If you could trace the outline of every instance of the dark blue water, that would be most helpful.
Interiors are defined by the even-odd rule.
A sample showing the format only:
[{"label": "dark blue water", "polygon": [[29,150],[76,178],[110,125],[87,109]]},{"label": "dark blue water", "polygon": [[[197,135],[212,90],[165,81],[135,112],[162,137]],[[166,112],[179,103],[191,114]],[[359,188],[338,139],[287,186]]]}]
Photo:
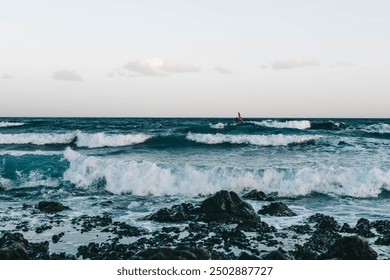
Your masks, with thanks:
[{"label": "dark blue water", "polygon": [[[18,205],[25,203],[33,204],[44,199],[60,199],[78,211],[68,215],[84,213],[109,213],[120,219],[136,223],[136,219],[164,206],[184,201],[195,201],[222,189],[235,191],[240,194],[252,189],[261,190],[289,200],[291,208],[300,215],[295,218],[274,218],[266,222],[281,228],[292,223],[297,223],[313,213],[319,212],[338,217],[342,221],[352,223],[362,217],[370,219],[389,219],[390,165],[390,119],[253,119],[238,123],[233,119],[177,118],[169,119],[141,118],[2,118],[0,124],[0,229],[12,228],[13,224],[27,218],[18,212]],[[252,202],[255,208],[262,207],[262,202]],[[152,223],[145,222],[144,227],[153,227]],[[103,203],[108,200],[114,203],[109,206]]]}]

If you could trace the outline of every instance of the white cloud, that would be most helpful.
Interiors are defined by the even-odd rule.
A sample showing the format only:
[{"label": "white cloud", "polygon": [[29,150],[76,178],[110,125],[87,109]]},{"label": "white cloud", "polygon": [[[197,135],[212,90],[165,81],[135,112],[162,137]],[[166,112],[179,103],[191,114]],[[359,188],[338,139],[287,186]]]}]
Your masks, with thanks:
[{"label": "white cloud", "polygon": [[272,62],[271,66],[273,70],[288,69],[298,68],[314,66],[318,66],[321,64],[316,60],[309,59],[305,59],[298,57],[295,58],[287,61],[276,61]]},{"label": "white cloud", "polygon": [[14,76],[8,73],[5,73],[4,71],[0,77],[0,79],[13,79],[14,77]]},{"label": "white cloud", "polygon": [[52,75],[52,78],[56,80],[69,81],[81,81],[83,80],[82,77],[77,74],[75,70],[60,70],[58,71],[54,71]]},{"label": "white cloud", "polygon": [[168,76],[171,74],[176,73],[199,72],[201,68],[188,64],[184,64],[178,63],[161,58],[150,58],[129,62],[125,64],[123,68],[117,69],[110,73],[109,74],[110,77],[115,76],[159,76],[161,77]]},{"label": "white cloud", "polygon": [[228,69],[221,66],[218,66],[214,68],[214,70],[222,74],[228,74],[232,73],[232,71]]}]

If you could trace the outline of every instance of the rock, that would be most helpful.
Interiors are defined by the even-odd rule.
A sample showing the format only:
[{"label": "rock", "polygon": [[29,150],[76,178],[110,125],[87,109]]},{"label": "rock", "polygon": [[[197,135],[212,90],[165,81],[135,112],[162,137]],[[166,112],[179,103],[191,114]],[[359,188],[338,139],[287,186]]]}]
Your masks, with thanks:
[{"label": "rock", "polygon": [[194,207],[192,204],[188,203],[184,203],[180,205],[175,205],[170,208],[171,209],[165,208],[163,208],[152,214],[144,218],[144,219],[148,220],[152,220],[160,222],[180,222],[192,219],[194,218],[193,211],[194,211]]},{"label": "rock", "polygon": [[355,233],[359,235],[368,238],[373,237],[376,235],[371,232],[371,227],[370,222],[366,219],[362,218],[358,220],[354,230],[352,231]]},{"label": "rock", "polygon": [[50,259],[48,250],[49,248],[49,244],[47,241],[39,243],[30,243],[24,238],[22,234],[18,233],[11,233],[7,232],[0,236],[0,259],[7,260],[17,260],[40,259]]},{"label": "rock", "polygon": [[376,245],[382,245],[389,246],[390,244],[390,235],[386,235],[382,237],[379,237],[375,242]]},{"label": "rock", "polygon": [[252,222],[257,223],[261,222],[260,218],[256,213],[251,205],[241,200],[237,194],[231,191],[220,191],[215,194],[207,198],[198,206],[193,206],[192,204],[184,203],[180,205],[173,205],[170,209],[166,208],[161,209],[155,213],[147,216],[144,219],[162,222],[178,222],[191,221],[214,222],[237,223]]},{"label": "rock", "polygon": [[9,233],[7,232],[0,236],[0,260],[26,260],[30,259],[28,255],[27,249],[28,241],[24,239],[22,234],[18,233]]},{"label": "rock", "polygon": [[345,223],[344,223],[340,230],[340,232],[351,233],[353,233],[354,229],[353,231],[353,227],[352,229],[349,224]]},{"label": "rock", "polygon": [[256,200],[263,201],[273,201],[275,200],[271,197],[268,197],[264,192],[255,190],[253,190],[248,193],[244,194],[242,197],[246,199]]},{"label": "rock", "polygon": [[285,252],[282,248],[278,248],[277,250],[270,251],[269,253],[265,255],[262,259],[267,260],[287,260],[291,259],[291,258],[286,251]]},{"label": "rock", "polygon": [[289,210],[288,206],[281,202],[274,202],[266,206],[263,206],[262,209],[257,212],[260,214],[267,214],[273,216],[286,216],[284,217],[291,216],[296,216],[296,212],[295,214],[290,208]]},{"label": "rock", "polygon": [[306,246],[301,246],[303,245],[295,244],[296,250],[292,252],[292,254],[296,260],[313,260],[317,259],[319,254],[315,251],[311,249]]},{"label": "rock", "polygon": [[52,242],[54,243],[58,243],[61,238],[61,237],[65,235],[62,231],[61,233],[60,233],[57,235],[53,235],[52,238]]},{"label": "rock", "polygon": [[35,232],[39,234],[43,232],[52,228],[52,226],[48,225],[43,225],[41,226],[36,228]]},{"label": "rock", "polygon": [[43,212],[50,213],[55,213],[60,212],[66,209],[69,209],[69,207],[65,206],[61,203],[60,202],[48,201],[40,201],[35,207]]},{"label": "rock", "polygon": [[308,218],[309,222],[314,222],[316,223],[315,227],[318,229],[323,230],[330,230],[336,232],[338,231],[340,227],[336,220],[333,217],[318,213],[314,215],[313,215]]},{"label": "rock", "polygon": [[292,225],[294,226],[290,226],[288,229],[293,231],[299,234],[308,234],[312,232],[312,230],[310,226],[308,225]]},{"label": "rock", "polygon": [[351,260],[373,260],[377,259],[378,255],[369,245],[367,241],[363,237],[357,235],[353,236],[346,236],[336,240],[334,244],[330,247],[328,251],[319,258],[323,259],[328,259]]},{"label": "rock", "polygon": [[390,235],[390,221],[388,220],[377,220],[379,221],[372,222],[371,225],[374,229],[375,228],[378,233],[385,235]]},{"label": "rock", "polygon": [[206,199],[201,203],[199,211],[203,216],[202,219],[206,222],[214,221],[229,222],[227,223],[236,222],[240,222],[253,221],[260,222],[260,217],[256,213],[251,205],[241,200],[235,192],[222,190],[218,192],[214,195]]},{"label": "rock", "polygon": [[236,259],[241,260],[260,260],[260,258],[256,257],[258,256],[248,254],[247,252],[241,252],[238,258]]},{"label": "rock", "polygon": [[210,252],[204,249],[191,246],[180,246],[176,248],[150,248],[141,251],[134,255],[134,259],[155,260],[208,260],[212,258]]}]

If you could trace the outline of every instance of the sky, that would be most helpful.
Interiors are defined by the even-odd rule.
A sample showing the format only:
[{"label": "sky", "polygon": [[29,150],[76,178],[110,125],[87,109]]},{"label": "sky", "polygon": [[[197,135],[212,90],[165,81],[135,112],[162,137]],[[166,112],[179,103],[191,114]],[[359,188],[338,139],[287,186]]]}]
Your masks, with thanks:
[{"label": "sky", "polygon": [[234,117],[239,110],[244,117],[324,118],[390,117],[390,0],[355,1],[349,0],[242,0],[238,1],[202,0],[191,1],[169,0],[162,1],[152,0],[135,1],[129,0],[0,0],[0,116],[7,117]]}]

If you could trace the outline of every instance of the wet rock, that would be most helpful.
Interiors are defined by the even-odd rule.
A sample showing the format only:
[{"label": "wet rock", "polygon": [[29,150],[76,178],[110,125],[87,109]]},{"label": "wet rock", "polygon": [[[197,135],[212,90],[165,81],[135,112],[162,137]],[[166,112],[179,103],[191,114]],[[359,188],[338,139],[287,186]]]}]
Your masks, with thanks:
[{"label": "wet rock", "polygon": [[330,230],[335,232],[339,231],[340,227],[336,220],[333,217],[318,213],[317,214],[310,216],[308,219],[309,222],[314,222],[316,223],[315,227],[320,230],[324,230],[328,231]]},{"label": "wet rock", "polygon": [[76,257],[74,255],[66,254],[62,252],[63,253],[54,253],[50,255],[50,259],[53,260],[76,260]]},{"label": "wet rock", "polygon": [[39,234],[43,232],[52,228],[52,226],[48,225],[43,225],[41,226],[36,228],[35,232]]},{"label": "wet rock", "polygon": [[269,253],[265,255],[262,259],[267,260],[287,260],[291,259],[291,258],[288,253],[281,248],[277,248],[279,249],[271,251]]},{"label": "wet rock", "polygon": [[358,220],[354,230],[352,231],[355,233],[359,235],[368,238],[373,237],[376,235],[371,232],[371,227],[370,222],[366,219],[362,218]]},{"label": "wet rock", "polygon": [[256,213],[251,205],[241,200],[238,195],[234,192],[230,191],[219,191],[214,195],[208,198],[201,203],[199,211],[203,215],[202,220],[207,222],[214,221],[229,222],[227,223],[238,222],[242,222],[251,221],[260,222],[260,217]]},{"label": "wet rock", "polygon": [[334,244],[330,247],[328,251],[319,258],[323,259],[328,259],[351,260],[373,260],[377,259],[378,255],[369,245],[367,241],[362,237],[357,235],[355,236],[346,236],[336,240]]},{"label": "wet rock", "polygon": [[180,205],[176,205],[172,206],[169,210],[168,208],[163,208],[152,214],[144,218],[144,219],[148,220],[152,220],[160,222],[180,222],[190,220],[195,218],[194,213],[194,207],[192,204],[188,203],[184,203]]},{"label": "wet rock", "polygon": [[147,216],[144,219],[162,222],[177,222],[192,221],[215,222],[235,223],[250,222],[261,223],[260,217],[256,213],[251,205],[241,200],[237,194],[231,191],[220,191],[201,202],[199,206],[193,206],[192,204],[184,203],[180,205],[173,205],[170,209],[166,208],[161,209],[155,213]]},{"label": "wet rock", "polygon": [[386,235],[382,237],[379,237],[375,242],[376,245],[381,245],[390,246],[390,235]]},{"label": "wet rock", "polygon": [[371,226],[376,229],[377,232],[383,235],[390,235],[390,220],[379,220],[374,222],[373,223],[372,221]]},{"label": "wet rock", "polygon": [[134,254],[130,247],[123,244],[111,243],[100,243],[102,244],[94,243],[90,243],[85,246],[80,246],[76,255],[78,257],[82,257],[83,259],[100,260],[128,260],[132,258]]},{"label": "wet rock", "polygon": [[18,233],[11,233],[7,232],[0,236],[0,259],[7,260],[17,260],[40,259],[44,260],[50,258],[48,248],[49,250],[49,244],[47,241],[39,243],[30,243],[24,238],[22,234]]},{"label": "wet rock", "polygon": [[212,258],[210,252],[204,249],[190,246],[180,246],[175,248],[150,248],[141,251],[134,255],[134,259],[155,260],[208,260]]},{"label": "wet rock", "polygon": [[310,226],[308,225],[292,225],[294,226],[290,226],[288,229],[295,232],[299,234],[308,234],[312,232],[312,230]]},{"label": "wet rock", "polygon": [[351,233],[353,233],[354,229],[350,227],[352,226],[348,225],[350,224],[344,223],[340,230],[340,232]]},{"label": "wet rock", "polygon": [[242,197],[246,199],[256,200],[263,201],[273,201],[275,200],[271,197],[267,196],[264,192],[255,190],[253,190],[248,193],[244,194]]},{"label": "wet rock", "polygon": [[315,251],[308,247],[297,244],[295,246],[296,249],[292,252],[292,254],[296,260],[314,260],[318,258],[319,253]]},{"label": "wet rock", "polygon": [[238,258],[236,259],[241,260],[259,260],[261,259],[256,256],[252,254],[248,254],[247,252],[241,252]]},{"label": "wet rock", "polygon": [[62,232],[57,235],[53,235],[52,238],[52,242],[54,243],[58,243],[59,241],[62,237],[62,236],[66,235]]},{"label": "wet rock", "polygon": [[267,214],[273,216],[296,216],[296,212],[295,214],[288,206],[281,202],[274,202],[266,206],[263,206],[262,209],[257,212],[260,214]]},{"label": "wet rock", "polygon": [[69,209],[69,207],[65,206],[61,203],[60,202],[48,201],[40,201],[35,207],[43,212],[50,213],[55,213],[60,212],[64,210]]}]

